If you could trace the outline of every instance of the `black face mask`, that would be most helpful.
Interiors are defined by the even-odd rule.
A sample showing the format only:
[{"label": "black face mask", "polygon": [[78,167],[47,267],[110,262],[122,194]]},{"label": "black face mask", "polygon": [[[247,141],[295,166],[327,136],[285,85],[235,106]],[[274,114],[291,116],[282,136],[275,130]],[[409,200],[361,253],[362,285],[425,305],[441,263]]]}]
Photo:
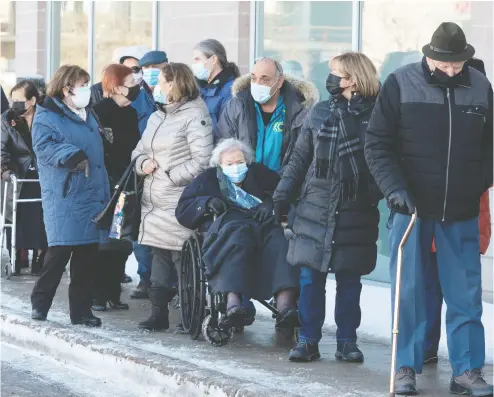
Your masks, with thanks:
[{"label": "black face mask", "polygon": [[340,95],[343,91],[343,88],[340,87],[340,83],[342,79],[342,78],[332,74],[329,74],[329,75],[326,81],[326,86],[327,90],[331,96],[336,96]]},{"label": "black face mask", "polygon": [[26,106],[25,102],[21,101],[23,102],[13,102],[12,105],[11,110],[15,116],[15,117],[19,117],[23,115],[26,111]]},{"label": "black face mask", "polygon": [[138,85],[134,85],[136,86],[128,87],[128,93],[125,97],[132,102],[136,100],[139,95],[140,91],[140,86]]},{"label": "black face mask", "polygon": [[459,73],[451,77],[444,72],[440,70],[440,69],[436,67],[432,73],[434,77],[438,82],[440,84],[447,87],[453,87],[457,85],[460,79],[462,72]]}]

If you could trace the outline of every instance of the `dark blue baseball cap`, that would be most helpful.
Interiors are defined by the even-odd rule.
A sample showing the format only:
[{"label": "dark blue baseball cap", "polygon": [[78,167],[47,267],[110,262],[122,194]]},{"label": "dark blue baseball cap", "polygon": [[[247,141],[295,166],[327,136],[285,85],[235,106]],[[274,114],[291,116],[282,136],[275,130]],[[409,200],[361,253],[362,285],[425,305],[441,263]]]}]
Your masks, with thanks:
[{"label": "dark blue baseball cap", "polygon": [[142,57],[139,61],[139,66],[143,67],[151,65],[162,64],[160,63],[168,62],[167,54],[163,51],[150,51],[143,55]]}]

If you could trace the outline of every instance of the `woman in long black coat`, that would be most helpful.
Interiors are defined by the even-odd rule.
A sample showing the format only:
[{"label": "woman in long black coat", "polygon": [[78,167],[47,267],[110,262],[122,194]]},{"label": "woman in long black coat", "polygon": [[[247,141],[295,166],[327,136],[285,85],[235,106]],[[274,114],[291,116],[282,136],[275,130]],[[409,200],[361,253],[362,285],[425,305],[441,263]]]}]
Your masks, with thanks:
[{"label": "woman in long black coat", "polygon": [[178,222],[189,229],[199,229],[206,232],[203,244],[203,259],[207,269],[206,274],[208,282],[214,293],[227,293],[227,312],[222,322],[232,326],[250,325],[254,320],[247,310],[241,303],[241,296],[245,295],[258,300],[266,300],[275,295],[277,302],[277,307],[280,313],[277,319],[277,328],[298,326],[296,303],[298,280],[298,271],[287,263],[286,258],[288,243],[284,236],[281,226],[274,221],[273,213],[272,194],[279,180],[278,174],[261,164],[252,163],[253,155],[251,148],[236,139],[231,138],[221,142],[213,151],[211,162],[212,167],[196,178],[186,187],[179,201],[176,212]]},{"label": "woman in long black coat", "polygon": [[356,331],[360,324],[361,316],[360,308],[361,276],[372,272],[376,265],[379,212],[376,206],[381,197],[379,190],[370,174],[363,154],[366,127],[379,89],[376,68],[365,55],[358,53],[347,53],[334,58],[330,63],[331,73],[327,80],[327,88],[331,96],[330,100],[318,103],[311,111],[298,140],[293,154],[274,195],[276,217],[280,218],[288,212],[289,203],[298,202],[293,228],[295,234],[290,241],[287,260],[293,265],[301,267],[300,285],[299,318],[301,323],[300,342],[290,353],[290,361],[310,361],[320,357],[318,346],[325,317],[325,289],[327,272],[335,273],[337,286],[336,295],[335,320],[337,327],[337,346],[336,357],[343,360],[358,362],[363,360],[363,355],[356,345],[357,336]]},{"label": "woman in long black coat", "polygon": [[[22,179],[39,179],[32,143],[31,129],[37,103],[40,99],[40,95],[33,83],[27,80],[22,80],[11,90],[12,108],[5,111],[1,118],[2,131],[1,138],[1,163],[2,183],[1,196],[3,204],[4,194],[4,181],[10,181],[12,176]],[[16,248],[33,249],[32,274],[39,274],[44,261],[45,252],[48,246],[41,203],[19,203],[17,209],[17,221]],[[30,183],[18,184],[18,199],[40,199],[41,191],[39,183]],[[12,222],[12,186],[10,183],[7,199],[6,220]],[[10,252],[11,238],[11,229],[7,229],[7,243]],[[16,274],[20,274],[19,257],[16,259]]]},{"label": "woman in long black coat", "polygon": [[[105,162],[111,188],[112,190],[131,162],[131,155],[140,139],[138,124],[138,116],[136,111],[130,104],[138,97],[140,90],[139,85],[135,84],[131,69],[123,65],[113,64],[104,69],[101,83],[106,97],[92,107],[105,131],[106,140],[104,140]],[[109,241],[104,244],[100,244],[99,261],[99,271],[95,281],[95,301],[92,310],[101,311],[107,310],[107,302],[112,309],[128,309],[128,305],[120,301],[121,289],[120,283],[124,274],[126,261],[132,252],[132,243],[123,241]]]}]

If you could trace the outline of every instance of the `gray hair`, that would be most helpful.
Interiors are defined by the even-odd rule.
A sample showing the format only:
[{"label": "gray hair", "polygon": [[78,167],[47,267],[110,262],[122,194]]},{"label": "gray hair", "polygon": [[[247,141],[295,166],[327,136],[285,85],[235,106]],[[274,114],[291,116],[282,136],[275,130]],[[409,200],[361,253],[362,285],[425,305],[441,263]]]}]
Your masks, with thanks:
[{"label": "gray hair", "polygon": [[278,79],[284,75],[283,67],[280,62],[279,62],[273,58],[267,57],[260,57],[256,59],[254,63],[255,64],[259,62],[264,62],[269,61],[274,63],[276,68],[276,73],[275,78]]},{"label": "gray hair", "polygon": [[227,60],[227,56],[225,47],[216,39],[206,39],[201,41],[195,46],[195,50],[197,50],[201,52],[208,58],[215,55],[218,59],[222,68],[226,68],[229,67],[233,69],[234,77],[239,77],[240,73],[236,64]]},{"label": "gray hair", "polygon": [[221,163],[221,156],[226,153],[236,150],[240,150],[243,154],[245,158],[247,166],[253,162],[254,158],[254,153],[252,148],[241,141],[234,138],[229,138],[220,141],[218,145],[214,148],[210,162],[210,167],[218,167]]}]

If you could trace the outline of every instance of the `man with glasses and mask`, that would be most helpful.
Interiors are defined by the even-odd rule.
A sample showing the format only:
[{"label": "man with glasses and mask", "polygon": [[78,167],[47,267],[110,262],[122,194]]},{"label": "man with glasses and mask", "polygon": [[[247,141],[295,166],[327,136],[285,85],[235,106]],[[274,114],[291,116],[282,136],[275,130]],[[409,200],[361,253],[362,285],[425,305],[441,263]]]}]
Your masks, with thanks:
[{"label": "man with glasses and mask", "polygon": [[232,87],[233,96],[224,109],[214,131],[214,135],[216,143],[221,139],[234,137],[251,146],[256,154],[255,162],[262,163],[275,171],[282,172],[283,168],[287,163],[309,109],[318,99],[318,92],[312,84],[301,80],[284,76],[281,64],[273,59],[264,57],[257,60],[250,74],[238,78]]},{"label": "man with glasses and mask", "polygon": [[391,253],[390,264],[393,301],[396,281],[398,246],[410,221],[410,215],[416,211],[418,219],[404,248],[401,282],[400,313],[395,392],[401,395],[417,395],[416,374],[422,372],[426,323],[425,274],[431,258],[430,252],[433,239],[436,247],[438,276],[447,307],[446,326],[450,361],[453,373],[450,384],[451,393],[478,396],[492,396],[493,387],[485,382],[481,371],[485,358],[485,337],[482,322],[482,288],[478,218],[480,197],[493,183],[493,122],[492,86],[483,74],[465,64],[476,52],[467,42],[464,33],[458,25],[448,22],[441,24],[432,36],[431,42],[423,47],[424,58],[419,62],[402,67],[391,74],[383,86],[368,126],[365,148],[365,156],[371,172],[388,202],[391,212],[388,224]]}]

